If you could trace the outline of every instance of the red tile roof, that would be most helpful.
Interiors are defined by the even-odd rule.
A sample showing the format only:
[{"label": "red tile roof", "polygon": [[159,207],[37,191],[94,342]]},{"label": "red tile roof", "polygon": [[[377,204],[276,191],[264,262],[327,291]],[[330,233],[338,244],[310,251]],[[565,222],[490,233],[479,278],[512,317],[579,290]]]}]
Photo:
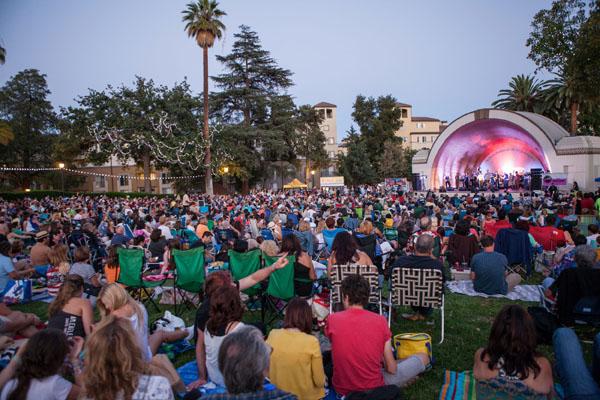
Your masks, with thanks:
[{"label": "red tile roof", "polygon": [[439,119],[428,117],[423,117],[413,116],[411,120],[414,121],[424,121],[437,122],[441,121]]},{"label": "red tile roof", "polygon": [[336,105],[332,104],[333,103],[324,102],[320,102],[314,105],[315,108],[322,108],[327,107],[332,108],[336,108]]},{"label": "red tile roof", "polygon": [[404,103],[398,102],[395,104],[400,107],[412,107],[412,105]]}]

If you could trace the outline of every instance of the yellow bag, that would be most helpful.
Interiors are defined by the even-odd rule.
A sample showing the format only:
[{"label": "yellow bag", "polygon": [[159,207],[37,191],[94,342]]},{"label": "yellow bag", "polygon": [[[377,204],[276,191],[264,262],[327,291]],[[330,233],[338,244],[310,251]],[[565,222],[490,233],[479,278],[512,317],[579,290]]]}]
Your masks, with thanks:
[{"label": "yellow bag", "polygon": [[393,346],[396,351],[396,359],[405,359],[417,353],[426,353],[432,361],[432,344],[430,335],[423,333],[406,333],[402,334],[398,334],[393,337]]}]

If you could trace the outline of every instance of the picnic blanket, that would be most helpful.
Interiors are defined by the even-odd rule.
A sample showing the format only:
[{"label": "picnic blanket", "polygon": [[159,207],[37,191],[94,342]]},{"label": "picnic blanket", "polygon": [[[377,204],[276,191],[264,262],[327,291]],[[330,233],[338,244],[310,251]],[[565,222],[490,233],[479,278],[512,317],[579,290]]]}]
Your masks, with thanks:
[{"label": "picnic blanket", "polygon": [[476,292],[473,287],[473,282],[469,280],[462,280],[460,281],[451,281],[446,284],[447,288],[453,293],[463,294],[469,296],[503,298],[507,298],[513,300],[518,300],[530,302],[539,302],[540,298],[538,285],[519,285],[514,288],[514,290],[505,295],[489,295],[482,293]]},{"label": "picnic blanket", "polygon": [[[198,371],[196,361],[191,361],[176,369],[178,373],[186,387],[191,383],[198,379]],[[205,394],[215,394],[226,393],[226,388],[209,381],[209,382],[204,385],[200,388],[200,392],[204,395]],[[268,391],[274,390],[276,386],[265,380],[263,388]]]},{"label": "picnic blanket", "polygon": [[439,400],[476,400],[476,380],[474,379],[472,371],[458,372],[447,370],[445,372],[445,379],[439,394]]}]

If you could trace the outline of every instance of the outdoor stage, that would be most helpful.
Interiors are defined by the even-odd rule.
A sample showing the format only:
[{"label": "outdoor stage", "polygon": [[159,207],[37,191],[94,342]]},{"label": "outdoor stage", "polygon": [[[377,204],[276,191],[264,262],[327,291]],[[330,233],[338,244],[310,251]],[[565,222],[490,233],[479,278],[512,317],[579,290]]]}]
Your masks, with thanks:
[{"label": "outdoor stage", "polygon": [[498,172],[513,173],[514,171],[529,172],[534,169],[565,174],[569,185],[576,181],[582,190],[596,191],[595,177],[600,176],[600,137],[590,136],[572,136],[555,122],[541,115],[527,112],[517,112],[495,109],[481,109],[464,115],[452,122],[440,135],[433,144],[432,148],[419,150],[413,158],[413,184],[418,181],[422,189],[438,189],[444,185],[447,176],[453,185],[457,175],[461,178],[479,171],[483,174],[490,172]]}]

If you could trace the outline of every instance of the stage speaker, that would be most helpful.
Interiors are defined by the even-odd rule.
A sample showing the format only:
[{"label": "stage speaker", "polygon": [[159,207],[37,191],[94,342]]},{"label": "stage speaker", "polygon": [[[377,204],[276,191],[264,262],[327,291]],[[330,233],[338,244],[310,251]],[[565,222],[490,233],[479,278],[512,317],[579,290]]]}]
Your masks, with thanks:
[{"label": "stage speaker", "polygon": [[418,191],[422,190],[421,187],[421,183],[420,174],[418,173],[413,173],[412,176],[412,184],[413,190]]},{"label": "stage speaker", "polygon": [[542,190],[542,180],[543,170],[540,168],[531,168],[530,173],[531,191]]}]

